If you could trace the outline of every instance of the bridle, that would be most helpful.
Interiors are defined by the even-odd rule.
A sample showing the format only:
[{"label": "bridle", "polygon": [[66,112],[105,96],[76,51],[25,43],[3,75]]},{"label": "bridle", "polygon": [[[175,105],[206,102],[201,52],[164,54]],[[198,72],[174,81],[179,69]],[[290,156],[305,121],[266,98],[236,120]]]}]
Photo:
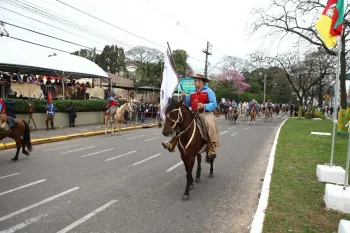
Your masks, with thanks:
[{"label": "bridle", "polygon": [[[180,145],[183,150],[185,151],[188,147],[192,141],[194,137],[196,130],[197,127],[195,123],[194,124],[196,115],[197,117],[198,111],[196,111],[196,113],[193,119],[187,128],[174,136],[177,137]],[[180,107],[172,110],[166,115],[165,122],[167,118],[174,123],[172,127],[173,130],[179,126],[179,124],[183,122],[183,116],[181,108],[181,105]],[[188,130],[192,125],[193,123],[194,127],[191,137],[188,141],[184,148],[182,144],[180,138],[180,136]],[[175,120],[171,119],[170,114],[176,111],[178,112],[177,119]]]}]

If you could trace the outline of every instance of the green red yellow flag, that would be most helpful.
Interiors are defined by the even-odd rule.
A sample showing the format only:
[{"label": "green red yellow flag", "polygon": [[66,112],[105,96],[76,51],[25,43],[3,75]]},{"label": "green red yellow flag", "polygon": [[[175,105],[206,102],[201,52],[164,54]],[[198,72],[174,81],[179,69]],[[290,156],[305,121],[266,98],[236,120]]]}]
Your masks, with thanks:
[{"label": "green red yellow flag", "polygon": [[336,44],[336,37],[341,35],[342,33],[343,28],[344,8],[344,0],[329,0],[322,14],[316,24],[316,29],[319,33],[323,41],[327,48],[331,48],[335,46]]}]

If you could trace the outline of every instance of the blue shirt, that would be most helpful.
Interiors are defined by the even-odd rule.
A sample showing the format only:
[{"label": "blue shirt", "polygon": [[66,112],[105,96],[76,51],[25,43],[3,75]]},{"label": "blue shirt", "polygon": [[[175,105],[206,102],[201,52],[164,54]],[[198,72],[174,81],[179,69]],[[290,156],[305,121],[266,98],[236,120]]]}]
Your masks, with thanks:
[{"label": "blue shirt", "polygon": [[50,116],[54,116],[55,115],[55,111],[54,104],[53,103],[49,103],[47,104],[46,105],[47,115]]},{"label": "blue shirt", "polygon": [[[201,92],[206,92],[208,93],[208,97],[209,103],[205,104],[205,106],[204,110],[208,112],[212,112],[213,111],[217,108],[216,96],[213,90],[212,90],[205,84]],[[196,90],[194,90],[189,94],[191,95],[187,95],[185,101],[184,100],[184,105],[189,106],[191,106],[191,100],[190,96],[195,93],[196,93]]]},{"label": "blue shirt", "polygon": [[3,108],[2,104],[0,102],[0,112],[2,112],[2,108]]}]

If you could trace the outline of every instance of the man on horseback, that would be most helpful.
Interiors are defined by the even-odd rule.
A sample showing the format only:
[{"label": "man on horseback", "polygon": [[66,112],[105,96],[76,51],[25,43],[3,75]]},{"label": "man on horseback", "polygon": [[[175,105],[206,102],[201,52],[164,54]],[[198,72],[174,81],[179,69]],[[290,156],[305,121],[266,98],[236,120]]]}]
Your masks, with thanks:
[{"label": "man on horseback", "polygon": [[233,109],[236,109],[237,108],[237,104],[233,99],[231,105]]},{"label": "man on horseback", "polygon": [[[251,102],[250,100],[248,112],[249,112],[249,114],[252,109],[255,103],[256,105],[257,103],[258,102],[254,99],[253,98]],[[258,113],[259,112],[259,108],[257,106],[256,108],[256,112]]]},{"label": "man on horseback", "polygon": [[[197,75],[192,78],[194,78],[194,82],[196,89],[186,97],[185,92],[181,92],[184,99],[183,104],[191,108],[193,112],[198,112],[199,114],[195,113],[195,116],[200,118],[201,122],[203,122],[204,132],[207,132],[208,139],[207,143],[208,147],[208,154],[210,158],[215,158],[216,154],[215,150],[220,144],[220,136],[216,119],[213,113],[217,106],[216,98],[215,93],[205,84],[210,81],[202,75]],[[173,152],[177,143],[178,139],[175,135],[169,142],[163,142],[162,145],[171,152]]]},{"label": "man on horseback", "polygon": [[267,105],[268,108],[274,108],[274,104],[270,101],[272,100],[268,100]]},{"label": "man on horseback", "polygon": [[108,105],[109,107],[107,111],[107,113],[110,117],[111,116],[116,113],[117,105],[118,105],[117,98],[117,94],[114,92],[112,96],[107,98]]}]

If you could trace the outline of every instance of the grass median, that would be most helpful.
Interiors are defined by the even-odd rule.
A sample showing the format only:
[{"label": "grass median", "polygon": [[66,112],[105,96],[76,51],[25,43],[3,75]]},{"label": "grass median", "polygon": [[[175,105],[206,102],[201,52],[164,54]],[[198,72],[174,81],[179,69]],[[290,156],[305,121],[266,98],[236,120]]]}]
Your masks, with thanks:
[{"label": "grass median", "polygon": [[[350,214],[344,214],[332,211],[326,209],[323,198],[325,191],[325,184],[317,181],[316,172],[316,165],[319,164],[329,163],[331,146],[331,136],[327,136],[311,135],[311,132],[332,132],[332,122],[329,120],[318,121],[314,120],[308,120],[288,119],[282,128],[280,133],[276,150],[275,160],[271,183],[269,199],[265,219],[263,233],[305,232],[330,233],[337,232],[340,219],[350,220]],[[337,136],[335,142],[334,163],[345,168],[348,140],[348,136]]]}]

